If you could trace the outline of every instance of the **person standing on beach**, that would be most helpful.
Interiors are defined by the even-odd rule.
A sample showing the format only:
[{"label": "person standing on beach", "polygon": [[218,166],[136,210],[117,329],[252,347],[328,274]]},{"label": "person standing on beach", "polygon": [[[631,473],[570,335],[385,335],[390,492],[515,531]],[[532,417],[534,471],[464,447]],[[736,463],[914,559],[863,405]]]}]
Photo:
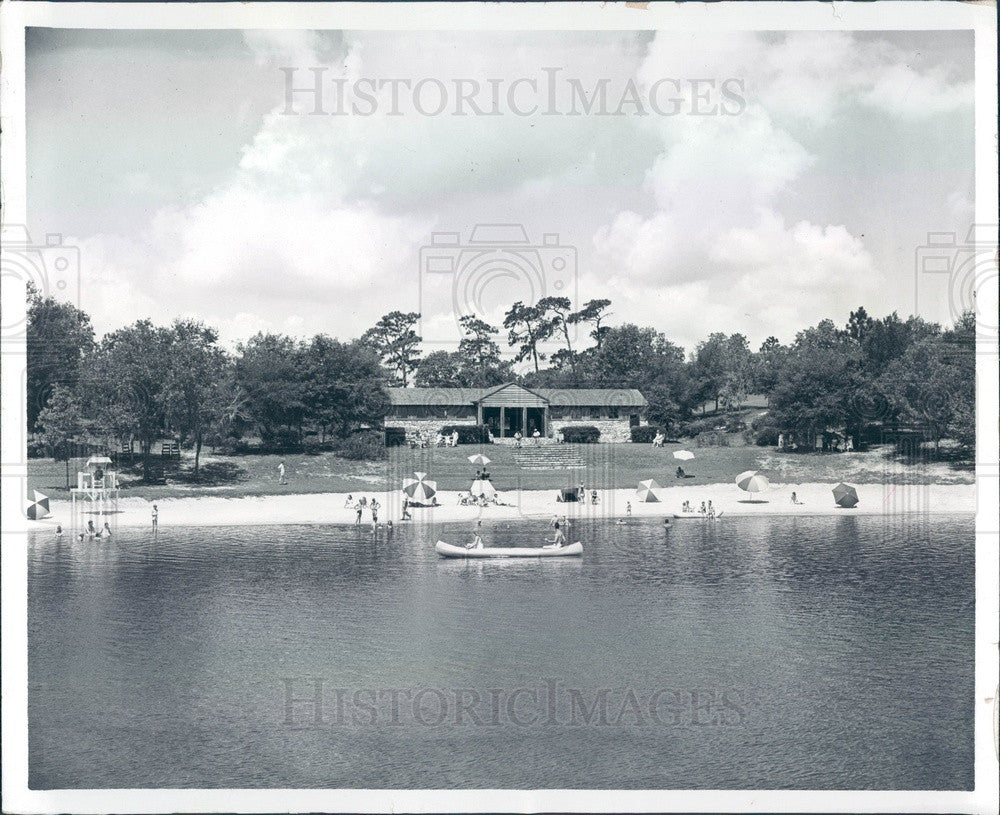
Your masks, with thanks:
[{"label": "person standing on beach", "polygon": [[283,485],[287,483],[285,476],[285,466],[283,461],[280,461],[278,467],[279,481],[279,485]]},{"label": "person standing on beach", "polygon": [[355,506],[356,516],[356,520],[355,525],[360,527],[362,519],[363,509],[362,503],[359,500]]},{"label": "person standing on beach", "polygon": [[379,506],[376,500],[373,498],[370,505],[371,509],[371,513],[373,526],[377,526],[378,520],[378,510]]},{"label": "person standing on beach", "polygon": [[408,520],[412,517],[408,509],[409,501],[408,497],[404,495],[402,503],[402,513],[401,520]]},{"label": "person standing on beach", "polygon": [[626,502],[626,515],[631,518],[632,512],[632,508],[630,500],[629,502]]},{"label": "person standing on beach", "polygon": [[158,522],[158,508],[156,504],[152,505],[152,528],[154,532],[157,530]]}]

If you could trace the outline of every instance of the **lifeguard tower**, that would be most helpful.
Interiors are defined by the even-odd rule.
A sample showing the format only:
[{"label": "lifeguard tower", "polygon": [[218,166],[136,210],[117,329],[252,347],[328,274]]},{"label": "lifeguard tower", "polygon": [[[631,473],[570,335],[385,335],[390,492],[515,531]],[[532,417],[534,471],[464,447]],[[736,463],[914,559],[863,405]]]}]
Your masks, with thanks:
[{"label": "lifeguard tower", "polygon": [[84,525],[84,515],[101,516],[117,513],[118,509],[119,489],[118,473],[110,468],[114,465],[112,459],[104,455],[90,457],[86,464],[86,470],[77,472],[77,486],[71,489],[72,522],[75,527]]}]

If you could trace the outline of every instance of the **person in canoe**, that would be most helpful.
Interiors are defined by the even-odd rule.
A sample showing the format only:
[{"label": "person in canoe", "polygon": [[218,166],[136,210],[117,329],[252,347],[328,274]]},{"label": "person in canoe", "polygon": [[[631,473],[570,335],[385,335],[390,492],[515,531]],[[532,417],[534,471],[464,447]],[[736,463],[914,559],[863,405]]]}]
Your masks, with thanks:
[{"label": "person in canoe", "polygon": [[546,539],[546,545],[542,548],[549,549],[558,549],[563,547],[566,542],[565,535],[560,525],[557,521],[554,526],[555,534],[554,538],[551,540]]},{"label": "person in canoe", "polygon": [[466,545],[466,549],[481,549],[485,548],[480,532],[482,521],[477,521],[476,528],[474,534],[474,538],[472,542]]}]

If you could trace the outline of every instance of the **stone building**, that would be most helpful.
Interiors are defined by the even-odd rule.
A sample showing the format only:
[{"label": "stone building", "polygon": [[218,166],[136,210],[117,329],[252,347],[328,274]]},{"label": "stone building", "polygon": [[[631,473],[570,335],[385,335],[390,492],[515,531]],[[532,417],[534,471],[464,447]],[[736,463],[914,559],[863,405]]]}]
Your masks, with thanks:
[{"label": "stone building", "polygon": [[467,424],[487,424],[498,441],[512,438],[518,430],[528,439],[537,430],[544,438],[555,438],[560,429],[571,424],[593,425],[601,429],[601,442],[621,442],[630,440],[630,428],[643,422],[647,401],[637,389],[530,389],[513,383],[490,388],[388,388],[391,407],[385,425],[404,427],[408,435],[420,432],[434,436],[444,425]]}]

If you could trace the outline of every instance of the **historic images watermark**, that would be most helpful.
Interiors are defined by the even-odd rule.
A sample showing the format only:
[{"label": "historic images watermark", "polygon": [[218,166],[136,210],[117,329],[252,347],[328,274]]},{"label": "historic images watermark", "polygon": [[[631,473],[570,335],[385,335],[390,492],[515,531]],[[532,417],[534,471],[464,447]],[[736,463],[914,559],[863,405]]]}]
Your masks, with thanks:
[{"label": "historic images watermark", "polygon": [[292,730],[311,730],[333,728],[432,727],[489,727],[544,728],[549,727],[736,728],[745,726],[751,710],[745,693],[738,689],[661,687],[649,689],[572,687],[550,677],[536,684],[507,688],[386,687],[342,688],[320,677],[281,679],[281,713],[283,726]]},{"label": "historic images watermark", "polygon": [[[930,306],[945,298],[948,305],[951,320],[956,321],[970,311],[974,313],[976,322],[976,336],[996,342],[999,328],[996,317],[996,293],[998,274],[998,224],[972,224],[965,236],[952,232],[929,232],[924,243],[915,250],[914,313],[919,316]],[[986,353],[996,353],[994,344]]]},{"label": "historic images watermark", "polygon": [[334,74],[328,66],[282,67],[284,102],[283,115],[339,116],[498,116],[511,115],[519,117],[541,116],[740,116],[747,107],[745,82],[741,77],[711,78],[662,77],[647,84],[634,81],[614,82],[608,77],[591,80],[566,75],[562,67],[540,67],[538,75],[496,78],[380,77],[350,78]]}]

